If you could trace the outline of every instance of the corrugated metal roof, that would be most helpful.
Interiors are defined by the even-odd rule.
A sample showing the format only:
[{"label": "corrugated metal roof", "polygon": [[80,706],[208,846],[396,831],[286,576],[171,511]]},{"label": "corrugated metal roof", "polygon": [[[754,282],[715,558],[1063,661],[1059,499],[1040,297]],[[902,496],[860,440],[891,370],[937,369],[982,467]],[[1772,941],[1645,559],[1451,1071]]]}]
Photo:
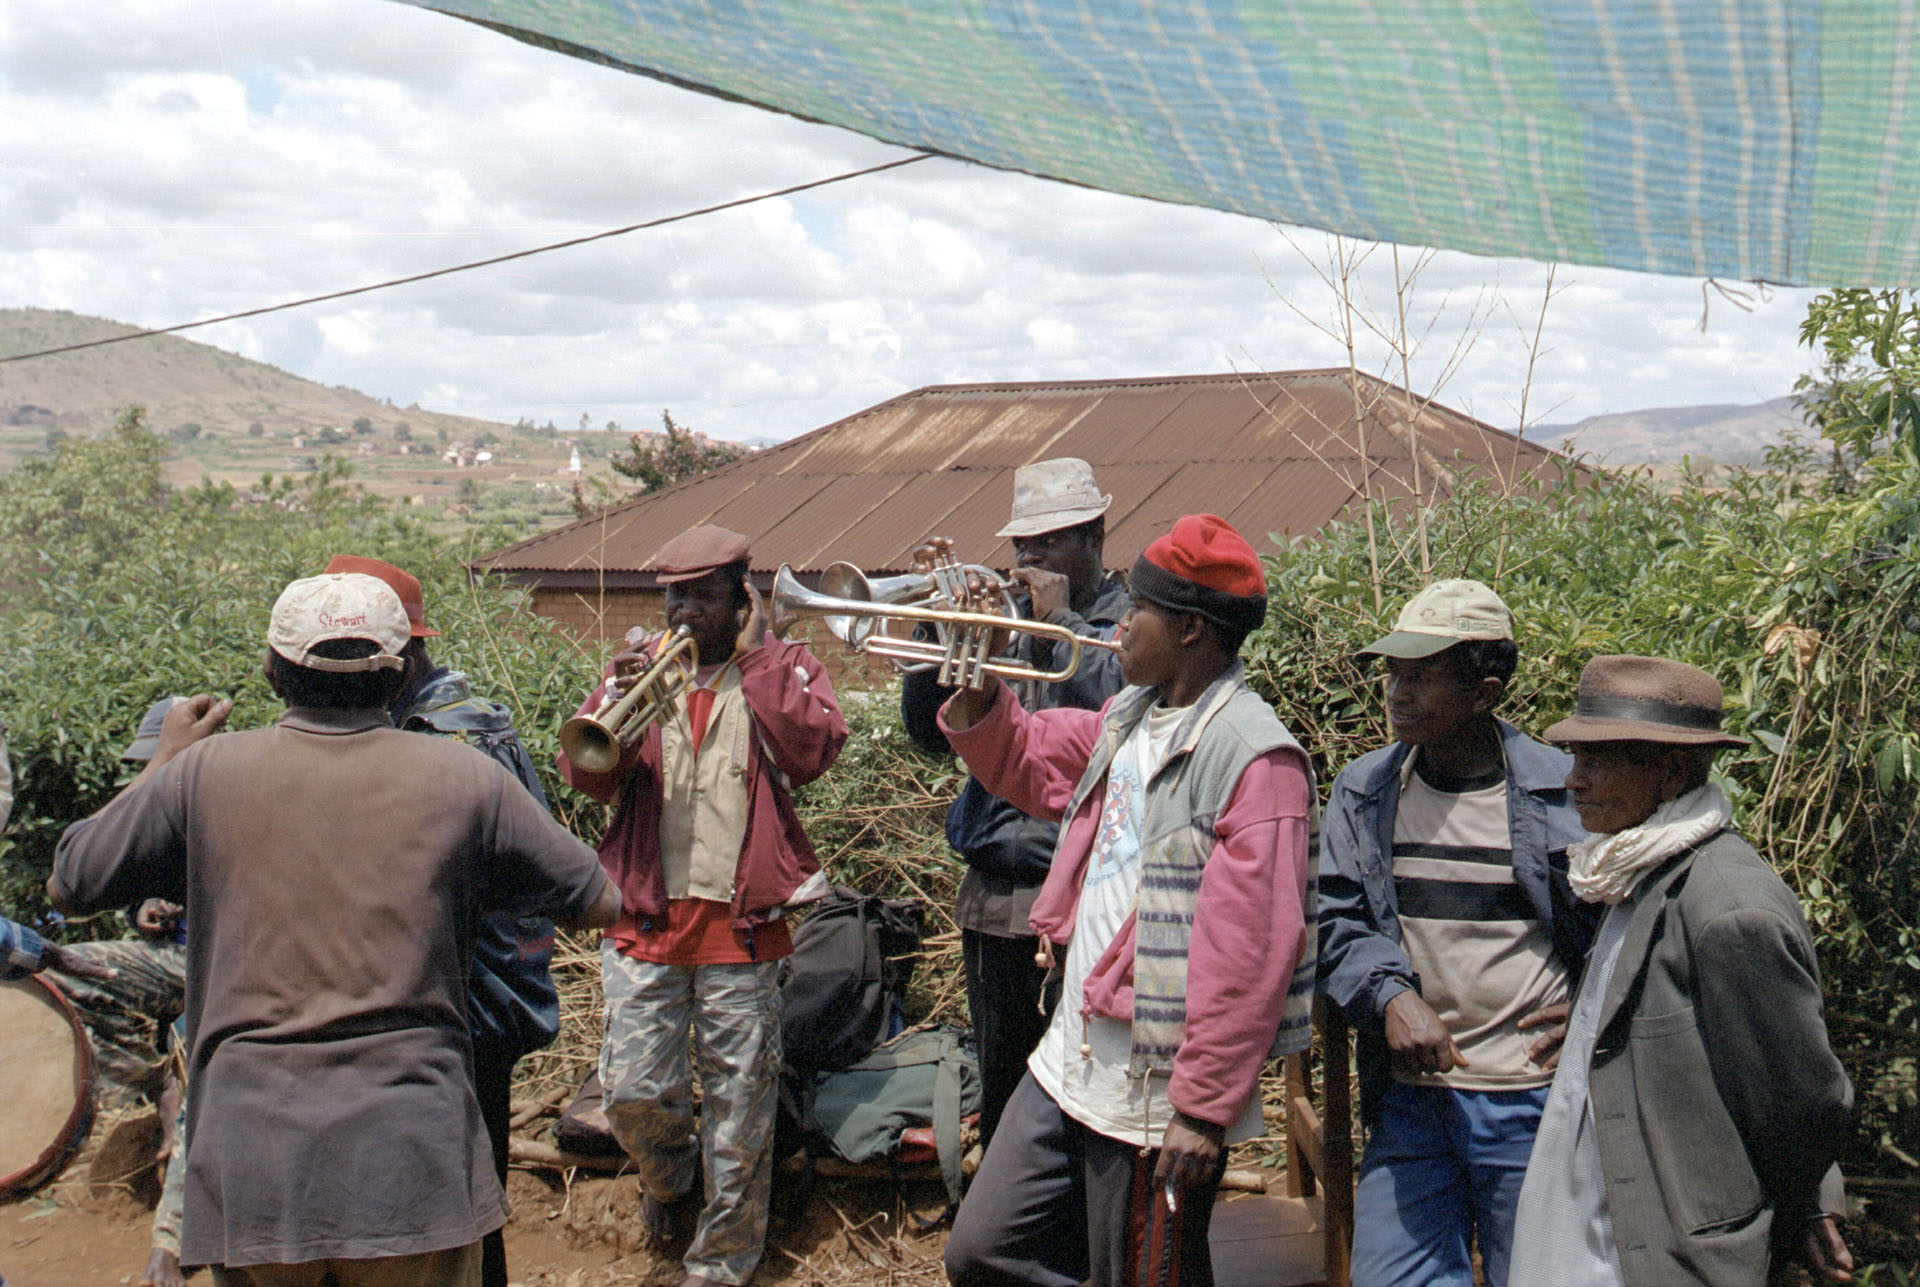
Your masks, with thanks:
[{"label": "corrugated metal roof", "polygon": [[1407,422],[1420,449],[1420,491],[1430,496],[1451,486],[1454,474],[1473,469],[1498,475],[1568,467],[1565,458],[1437,404],[1424,404],[1367,375],[1351,384],[1344,369],[1068,383],[941,386],[909,393],[678,486],[623,502],[606,513],[515,543],[479,563],[536,582],[543,572],[590,570],[644,574],[660,544],[697,523],[715,522],[749,535],[756,572],[788,562],[807,572],[840,558],[872,571],[901,570],[913,546],[934,534],[951,536],[964,560],[1006,566],[1011,544],[993,535],[1009,516],[1014,468],[1038,459],[1077,455],[1092,463],[1101,490],[1113,493],[1105,552],[1108,565],[1123,569],[1182,513],[1219,512],[1263,548],[1266,533],[1301,535],[1320,529],[1357,498],[1363,473],[1356,399],[1364,416],[1367,461],[1376,495],[1410,497],[1415,473]]}]

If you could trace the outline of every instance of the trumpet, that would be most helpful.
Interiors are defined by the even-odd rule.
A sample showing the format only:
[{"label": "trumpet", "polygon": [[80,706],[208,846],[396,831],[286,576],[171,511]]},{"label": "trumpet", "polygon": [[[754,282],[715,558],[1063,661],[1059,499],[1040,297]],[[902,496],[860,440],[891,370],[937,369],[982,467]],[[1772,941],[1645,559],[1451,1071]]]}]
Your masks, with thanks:
[{"label": "trumpet", "polygon": [[[952,574],[964,575],[970,569],[950,564],[946,579],[935,572],[869,580],[858,568],[843,562],[830,565],[822,574],[820,592],[806,589],[785,563],[776,573],[771,604],[776,617],[820,615],[827,629],[856,653],[889,659],[906,670],[936,668],[941,685],[981,689],[990,675],[1016,683],[1059,683],[1075,674],[1085,648],[1119,651],[1118,643],[1079,635],[1062,626],[1012,616],[1010,587],[988,569],[982,569],[1010,609],[1005,615],[958,609],[952,596],[961,592]],[[1066,662],[1049,671],[1012,657],[991,655],[992,638],[1000,631],[1023,634],[1068,646]],[[937,638],[927,640],[889,635],[880,628],[887,621],[925,622],[934,625]]]},{"label": "trumpet", "polygon": [[606,697],[592,715],[577,715],[564,722],[559,733],[560,746],[572,763],[587,772],[604,773],[618,765],[626,748],[631,747],[654,722],[671,715],[681,696],[693,685],[698,663],[698,648],[689,628],[683,625],[669,635],[662,636],[648,669],[629,683],[624,694]]}]

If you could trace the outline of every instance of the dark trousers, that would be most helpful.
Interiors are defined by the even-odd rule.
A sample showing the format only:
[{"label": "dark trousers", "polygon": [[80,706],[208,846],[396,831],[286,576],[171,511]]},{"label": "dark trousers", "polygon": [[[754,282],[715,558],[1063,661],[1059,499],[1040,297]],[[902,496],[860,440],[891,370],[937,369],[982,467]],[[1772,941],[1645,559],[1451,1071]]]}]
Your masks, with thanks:
[{"label": "dark trousers", "polygon": [[[1225,1157],[1209,1183],[1180,1197],[1177,1219],[1168,1217],[1163,1194],[1147,1192],[1156,1155],[1095,1132],[1066,1115],[1029,1074],[1022,1080],[1006,1108],[999,1132],[957,1213],[944,1256],[945,1271],[954,1287],[996,1287],[1029,1284],[1039,1287],[1129,1287],[1173,1281],[1166,1261],[1176,1260],[1179,1287],[1213,1287],[1208,1239],[1212,1205]],[[1129,1232],[1141,1243],[1142,1217],[1148,1213],[1164,1227],[1176,1225],[1158,1274],[1142,1253],[1129,1280]]]},{"label": "dark trousers", "polygon": [[1042,1002],[1046,972],[1034,962],[1039,940],[1033,937],[1004,938],[972,930],[961,931],[966,990],[980,1072],[982,1096],[980,1131],[983,1149],[991,1143],[1007,1103],[1026,1072],[1027,1060],[1045,1032],[1053,1006]]},{"label": "dark trousers", "polygon": [[[474,1067],[476,1093],[492,1149],[495,1171],[504,1188],[507,1173],[512,1081],[514,1059],[494,1054],[476,1046]],[[496,1230],[481,1239],[481,1287],[508,1287],[503,1230]]]}]

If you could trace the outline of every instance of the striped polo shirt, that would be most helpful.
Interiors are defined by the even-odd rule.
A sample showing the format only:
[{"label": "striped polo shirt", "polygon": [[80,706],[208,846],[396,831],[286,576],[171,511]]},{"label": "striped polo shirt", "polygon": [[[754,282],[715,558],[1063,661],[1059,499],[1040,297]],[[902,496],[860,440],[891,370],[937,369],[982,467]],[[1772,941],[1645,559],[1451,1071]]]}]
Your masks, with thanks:
[{"label": "striped polo shirt", "polygon": [[1395,1074],[1400,1081],[1465,1090],[1517,1090],[1547,1086],[1553,1078],[1526,1056],[1541,1030],[1520,1031],[1516,1021],[1537,1008],[1569,999],[1567,974],[1552,951],[1548,925],[1539,919],[1514,878],[1504,766],[1473,780],[1450,778],[1428,764],[1416,749],[1403,767],[1392,849],[1395,889],[1404,948],[1420,981],[1421,996],[1440,1018],[1471,1065],[1442,1074]]}]

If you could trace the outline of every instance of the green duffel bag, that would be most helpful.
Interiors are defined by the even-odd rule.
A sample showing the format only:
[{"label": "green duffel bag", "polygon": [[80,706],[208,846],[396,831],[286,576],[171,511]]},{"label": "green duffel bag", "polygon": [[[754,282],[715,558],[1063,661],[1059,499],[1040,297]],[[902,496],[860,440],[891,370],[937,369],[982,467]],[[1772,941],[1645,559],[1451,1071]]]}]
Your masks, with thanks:
[{"label": "green duffel bag", "polygon": [[893,1155],[907,1129],[932,1125],[942,1175],[951,1203],[958,1203],[961,1184],[961,1121],[979,1111],[981,1094],[977,1062],[961,1031],[950,1026],[928,1025],[907,1030],[846,1069],[817,1075],[806,1088],[804,1106],[808,1128],[845,1160],[858,1164]]}]

